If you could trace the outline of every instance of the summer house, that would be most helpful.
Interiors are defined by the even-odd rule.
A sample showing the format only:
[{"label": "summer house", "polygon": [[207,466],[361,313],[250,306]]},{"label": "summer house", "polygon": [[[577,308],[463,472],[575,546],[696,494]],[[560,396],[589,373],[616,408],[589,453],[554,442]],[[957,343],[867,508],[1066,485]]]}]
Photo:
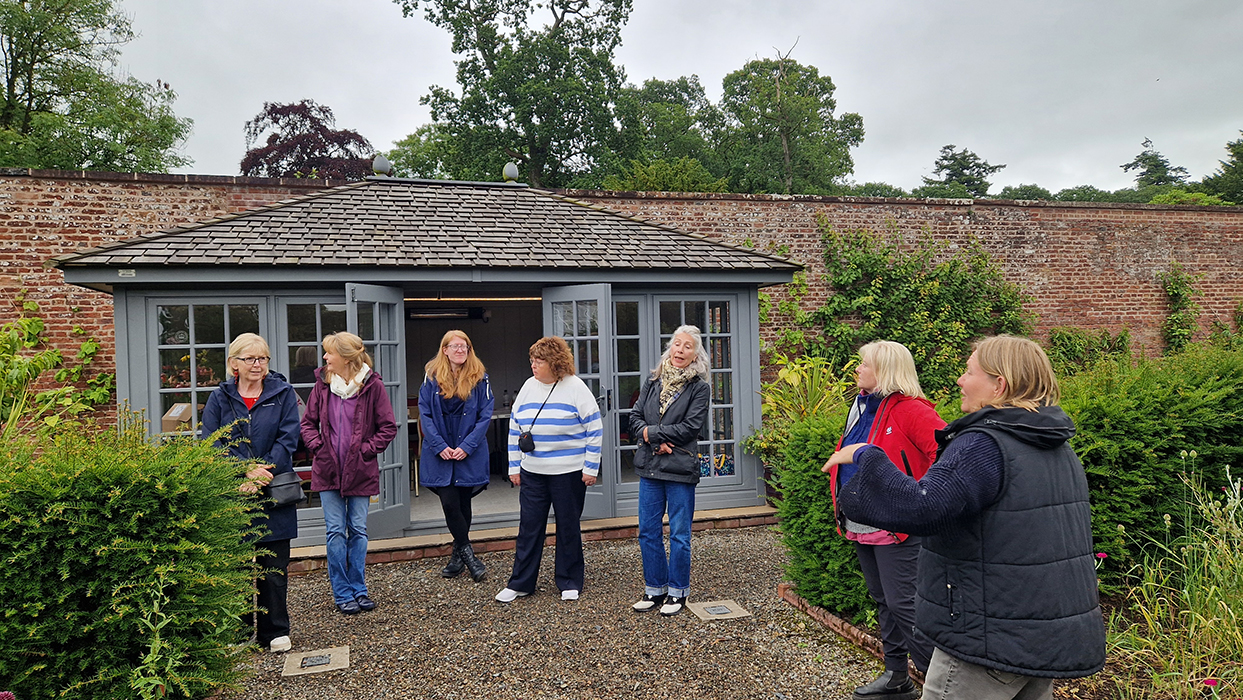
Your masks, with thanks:
[{"label": "summer house", "polygon": [[[529,374],[527,347],[543,335],[562,335],[574,350],[577,372],[597,393],[605,425],[601,479],[588,493],[584,519],[636,515],[638,490],[627,418],[643,377],[655,366],[673,330],[684,322],[699,326],[712,363],[710,419],[700,438],[700,509],[760,505],[765,492],[759,460],[741,449],[741,439],[760,423],[759,288],[789,282],[800,266],[787,260],[695,236],[521,184],[412,180],[377,177],[236,215],[218,218],[55,258],[67,282],[114,295],[118,403],[147,413],[152,434],[195,434],[206,397],[224,377],[227,345],[240,332],[257,332],[272,346],[271,370],[285,375],[305,399],[323,355],[319,340],[344,329],[362,336],[388,389],[401,430],[381,459],[381,492],[373,501],[368,531],[373,539],[444,531],[438,500],[418,488],[417,396],[425,363],[436,354],[444,331],[463,329],[488,369],[496,402],[489,442],[493,475],[490,488],[475,500],[475,528],[516,526],[518,498],[505,477],[509,403]],[[323,543],[323,521],[315,494],[301,508],[299,545]],[[309,481],[310,463],[300,451],[295,463]]]}]

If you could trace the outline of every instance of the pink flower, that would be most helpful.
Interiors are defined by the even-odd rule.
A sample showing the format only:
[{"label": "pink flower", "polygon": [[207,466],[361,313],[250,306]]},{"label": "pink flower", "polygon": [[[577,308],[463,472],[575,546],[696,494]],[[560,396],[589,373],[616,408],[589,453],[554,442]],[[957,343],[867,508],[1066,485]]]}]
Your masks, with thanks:
[{"label": "pink flower", "polygon": [[1103,560],[1104,559],[1108,558],[1108,554],[1103,552],[1100,552],[1095,554],[1096,558]]},{"label": "pink flower", "polygon": [[1214,687],[1218,685],[1218,679],[1212,678],[1208,678],[1203,681],[1206,686]]}]

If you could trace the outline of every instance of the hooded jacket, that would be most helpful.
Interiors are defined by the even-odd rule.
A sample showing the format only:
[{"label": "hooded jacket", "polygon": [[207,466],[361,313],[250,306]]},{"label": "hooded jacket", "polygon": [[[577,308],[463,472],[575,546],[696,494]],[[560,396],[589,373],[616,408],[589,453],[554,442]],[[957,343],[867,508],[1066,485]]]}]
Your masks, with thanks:
[{"label": "hooded jacket", "polygon": [[[230,456],[243,460],[254,459],[273,466],[272,475],[293,471],[292,456],[298,444],[298,402],[296,393],[280,373],[270,372],[264,377],[262,393],[252,409],[248,409],[239,392],[235,378],[230,378],[210,394],[200,419],[201,438],[206,438],[225,425],[234,424],[229,436],[216,444],[227,449]],[[296,507],[291,505],[278,508],[266,508],[256,521],[265,518],[268,534],[261,538],[261,542],[287,540],[297,537],[297,520]]]},{"label": "hooded jacket", "polygon": [[[487,435],[495,403],[486,373],[462,403],[461,414],[456,435],[449,433],[444,415],[445,402],[438,383],[430,376],[426,378],[419,392],[420,427],[423,433],[419,467],[419,478],[421,485],[431,488],[449,486],[470,487],[487,485],[490,479]],[[466,450],[467,456],[462,460],[444,460],[439,453],[450,447]]]},{"label": "hooded jacket", "polygon": [[1036,677],[1070,678],[1090,675],[1102,669],[1105,658],[1105,631],[1099,603],[1092,544],[1091,515],[1085,470],[1067,441],[1075,434],[1072,420],[1056,405],[1033,412],[1018,408],[983,408],[950,424],[936,436],[943,454],[960,435],[982,432],[994,440],[1002,455],[1003,473],[999,498],[980,512],[953,522],[950,526],[924,539],[919,568],[917,600],[917,628],[940,648],[958,658],[990,668]]},{"label": "hooded jacket", "polygon": [[321,367],[315,374],[316,380],[307,403],[307,409],[301,420],[301,432],[303,439],[313,456],[311,487],[313,491],[339,491],[341,496],[372,496],[379,493],[379,479],[378,456],[397,435],[398,430],[391,404],[381,378],[375,371],[369,373],[358,393],[348,453],[345,462],[340,464],[332,447],[333,427],[330,423],[328,405],[331,388],[323,379]]}]

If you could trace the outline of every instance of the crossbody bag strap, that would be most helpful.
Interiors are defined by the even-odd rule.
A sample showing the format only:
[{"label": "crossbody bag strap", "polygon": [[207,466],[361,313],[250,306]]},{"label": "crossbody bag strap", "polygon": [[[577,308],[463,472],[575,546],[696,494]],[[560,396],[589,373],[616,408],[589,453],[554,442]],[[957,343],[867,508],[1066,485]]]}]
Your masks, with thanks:
[{"label": "crossbody bag strap", "polygon": [[556,387],[557,383],[559,383],[559,379],[552,387],[548,395],[537,412],[536,416],[532,419],[532,423],[526,432],[530,432],[533,428],[543,408],[547,403]]}]

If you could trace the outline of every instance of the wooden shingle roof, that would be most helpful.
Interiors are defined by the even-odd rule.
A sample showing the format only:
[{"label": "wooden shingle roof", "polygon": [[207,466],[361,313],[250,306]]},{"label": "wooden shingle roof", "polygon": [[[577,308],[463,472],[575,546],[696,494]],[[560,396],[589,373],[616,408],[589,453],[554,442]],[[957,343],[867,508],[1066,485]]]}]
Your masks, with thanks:
[{"label": "wooden shingle roof", "polygon": [[543,190],[511,184],[373,178],[254,210],[151,234],[55,258],[57,267],[134,266],[268,266],[490,268],[674,269],[794,272],[801,267],[788,260],[681,232]]}]

